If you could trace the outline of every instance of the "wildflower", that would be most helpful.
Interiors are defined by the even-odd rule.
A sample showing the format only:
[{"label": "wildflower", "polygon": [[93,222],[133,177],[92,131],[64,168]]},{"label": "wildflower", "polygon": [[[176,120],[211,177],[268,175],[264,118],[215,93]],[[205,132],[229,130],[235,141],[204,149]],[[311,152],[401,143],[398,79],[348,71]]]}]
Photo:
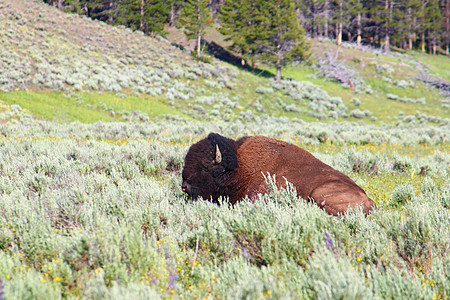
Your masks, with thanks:
[{"label": "wildflower", "polygon": [[325,233],[325,243],[328,249],[332,251],[333,249],[333,244],[330,237],[328,233]]},{"label": "wildflower", "polygon": [[62,280],[61,279],[58,275],[54,280],[58,282]]},{"label": "wildflower", "polygon": [[361,258],[359,257],[357,257],[357,261],[360,262],[361,260]]},{"label": "wildflower", "polygon": [[193,287],[192,286],[188,286],[190,287],[188,288],[192,290]]},{"label": "wildflower", "polygon": [[42,278],[41,281],[43,283],[45,283],[45,278]]}]

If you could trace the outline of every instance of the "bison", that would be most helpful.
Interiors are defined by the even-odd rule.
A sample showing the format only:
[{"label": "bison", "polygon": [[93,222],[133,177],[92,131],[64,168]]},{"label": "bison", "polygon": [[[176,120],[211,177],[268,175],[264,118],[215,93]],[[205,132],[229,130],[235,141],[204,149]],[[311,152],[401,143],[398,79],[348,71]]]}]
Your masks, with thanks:
[{"label": "bison", "polygon": [[[211,132],[208,137],[192,145],[185,158],[185,163],[182,173],[182,190],[194,199],[200,197],[211,200],[217,203],[219,197],[229,197],[229,201],[233,205],[247,196],[254,201],[259,193],[269,193],[264,174],[276,175],[277,178],[284,178],[295,187],[298,195],[304,199],[313,201],[328,213],[335,216],[344,212],[351,207],[361,206],[365,214],[370,213],[376,207],[374,202],[366,194],[352,179],[319,160],[306,150],[292,144],[263,136],[247,136],[236,141]],[[278,188],[285,187],[286,183],[281,181],[277,183]]]}]

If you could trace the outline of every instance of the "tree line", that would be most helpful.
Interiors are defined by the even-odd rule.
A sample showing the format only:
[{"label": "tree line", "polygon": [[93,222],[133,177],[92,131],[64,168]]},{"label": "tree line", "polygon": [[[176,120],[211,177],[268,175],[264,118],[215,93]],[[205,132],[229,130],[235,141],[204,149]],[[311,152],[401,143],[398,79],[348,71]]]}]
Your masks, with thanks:
[{"label": "tree line", "polygon": [[304,40],[304,35],[334,39],[340,45],[343,40],[382,48],[386,53],[393,49],[415,50],[436,54],[444,53],[449,56],[450,34],[450,0],[275,0],[271,1],[261,0],[93,0],[43,0],[44,2],[65,11],[77,13],[115,25],[122,25],[151,35],[164,34],[164,29],[168,26],[183,28],[187,36],[196,39],[196,57],[201,58],[202,42],[205,30],[209,26],[215,26],[233,42],[230,48],[244,59],[248,60],[259,59],[277,66],[277,79],[282,67],[293,60],[305,60],[308,56],[308,43]]}]

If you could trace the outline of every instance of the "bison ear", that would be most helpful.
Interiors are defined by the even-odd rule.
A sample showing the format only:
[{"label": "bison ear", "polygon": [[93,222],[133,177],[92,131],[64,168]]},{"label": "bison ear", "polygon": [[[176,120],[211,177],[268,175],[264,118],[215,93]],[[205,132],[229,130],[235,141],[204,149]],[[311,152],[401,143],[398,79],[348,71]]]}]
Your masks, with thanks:
[{"label": "bison ear", "polygon": [[219,147],[216,143],[216,150],[215,159],[215,163],[220,164],[222,161],[222,155],[220,151]]}]

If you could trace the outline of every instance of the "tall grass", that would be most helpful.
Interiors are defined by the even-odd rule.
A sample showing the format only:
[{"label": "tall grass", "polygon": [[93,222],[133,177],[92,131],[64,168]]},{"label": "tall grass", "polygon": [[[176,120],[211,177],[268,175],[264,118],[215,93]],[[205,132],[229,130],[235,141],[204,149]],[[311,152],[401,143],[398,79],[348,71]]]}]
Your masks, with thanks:
[{"label": "tall grass", "polygon": [[[122,123],[66,124],[28,121],[16,124],[9,123],[1,127],[0,156],[0,274],[6,298],[115,298],[131,297],[228,298],[232,295],[238,298],[387,298],[410,297],[445,299],[450,295],[448,279],[450,224],[448,188],[449,153],[425,152],[418,158],[367,150],[367,145],[380,150],[390,145],[417,146],[421,135],[433,130],[432,147],[438,147],[441,139],[448,145],[448,130],[429,127],[403,129],[411,133],[409,138],[398,127],[384,133],[384,143],[357,144],[377,132],[367,125],[359,125],[366,137],[349,125],[304,124],[262,125],[256,123],[236,124],[230,127],[209,123],[188,124],[178,121],[126,124]],[[367,218],[358,210],[337,218],[328,215],[316,206],[297,198],[294,190],[275,190],[254,203],[245,201],[231,207],[225,201],[220,206],[204,201],[188,201],[179,187],[184,156],[190,144],[205,136],[210,131],[221,132],[233,138],[245,133],[263,134],[294,142],[304,137],[302,144],[323,160],[353,177],[377,202],[380,209]],[[392,184],[387,194],[376,191],[378,187],[364,184],[370,181]],[[356,144],[353,148],[332,148],[342,140]],[[326,129],[328,141],[322,144],[318,138]],[[427,165],[427,174],[420,174],[420,168]],[[404,178],[400,185],[393,178]]]}]

